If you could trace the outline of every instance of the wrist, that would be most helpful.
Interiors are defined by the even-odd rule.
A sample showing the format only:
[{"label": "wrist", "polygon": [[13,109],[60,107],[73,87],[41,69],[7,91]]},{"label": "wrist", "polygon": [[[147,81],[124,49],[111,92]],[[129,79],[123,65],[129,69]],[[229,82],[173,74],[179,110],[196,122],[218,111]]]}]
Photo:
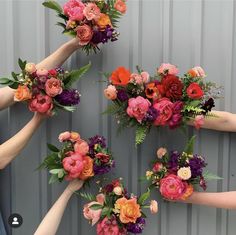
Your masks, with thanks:
[{"label": "wrist", "polygon": [[71,39],[70,41],[68,41],[67,45],[70,49],[75,51],[76,50],[80,49],[81,47],[79,44],[79,42],[77,38],[75,38]]}]

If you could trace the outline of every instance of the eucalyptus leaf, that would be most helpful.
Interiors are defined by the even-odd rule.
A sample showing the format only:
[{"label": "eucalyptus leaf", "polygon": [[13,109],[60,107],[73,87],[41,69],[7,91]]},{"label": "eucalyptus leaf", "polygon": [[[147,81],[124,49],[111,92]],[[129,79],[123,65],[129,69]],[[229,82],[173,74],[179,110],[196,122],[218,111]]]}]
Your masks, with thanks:
[{"label": "eucalyptus leaf", "polygon": [[46,7],[54,10],[58,12],[58,13],[62,13],[63,11],[63,10],[59,4],[55,1],[54,1],[48,0],[50,1],[46,1],[41,4]]},{"label": "eucalyptus leaf", "polygon": [[49,182],[49,184],[52,184],[58,181],[58,179],[57,175],[53,175],[55,174],[51,175]]}]

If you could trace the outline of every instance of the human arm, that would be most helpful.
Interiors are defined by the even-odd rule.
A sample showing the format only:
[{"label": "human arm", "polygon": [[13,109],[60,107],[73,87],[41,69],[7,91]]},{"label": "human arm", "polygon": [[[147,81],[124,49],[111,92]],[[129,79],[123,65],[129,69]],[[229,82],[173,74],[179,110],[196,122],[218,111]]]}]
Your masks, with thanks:
[{"label": "human arm", "polygon": [[55,203],[46,215],[34,234],[35,235],[55,235],[60,224],[63,215],[69,200],[75,191],[79,190],[83,185],[83,181],[78,180],[74,180],[70,182],[70,183]]}]

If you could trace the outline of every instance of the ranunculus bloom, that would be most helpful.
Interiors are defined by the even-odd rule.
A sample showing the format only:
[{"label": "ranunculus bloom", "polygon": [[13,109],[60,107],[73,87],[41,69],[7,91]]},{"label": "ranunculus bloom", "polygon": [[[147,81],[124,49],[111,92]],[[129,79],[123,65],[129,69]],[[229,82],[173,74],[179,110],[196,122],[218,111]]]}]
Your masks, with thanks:
[{"label": "ranunculus bloom", "polygon": [[203,115],[197,115],[194,120],[194,125],[197,130],[199,130],[204,124],[204,120],[205,120]]},{"label": "ranunculus bloom", "polygon": [[154,125],[158,126],[161,125],[163,126],[167,124],[167,123],[170,119],[171,118],[173,113],[172,108],[173,103],[167,98],[162,98],[156,103],[152,106],[159,112],[159,114],[157,118],[154,122]]},{"label": "ranunculus bloom", "polygon": [[108,15],[107,15],[103,13],[101,13],[99,18],[96,20],[96,24],[98,25],[101,30],[106,30],[104,29],[108,26],[112,26],[111,21]]},{"label": "ranunculus bloom", "polygon": [[21,102],[19,101],[24,101],[28,100],[32,98],[32,94],[29,88],[25,85],[19,85],[14,94],[14,101]]},{"label": "ranunculus bloom", "polygon": [[173,75],[177,75],[179,71],[177,67],[174,65],[168,63],[165,63],[161,64],[161,65],[158,70],[158,73],[161,74],[165,75],[168,74]]},{"label": "ranunculus bloom", "polygon": [[61,80],[57,79],[53,77],[49,79],[48,79],[45,84],[45,88],[47,95],[52,96],[50,97],[55,97],[56,95],[61,94],[63,90],[62,88],[62,84]]},{"label": "ranunculus bloom", "polygon": [[128,104],[127,113],[130,117],[134,117],[140,123],[141,123],[146,114],[149,109],[149,108],[151,105],[150,101],[140,96],[137,96],[139,97],[129,99]]},{"label": "ranunculus bloom", "polygon": [[72,134],[68,131],[61,133],[58,138],[59,140],[59,142],[63,142],[69,140],[70,140],[71,135]]},{"label": "ranunculus bloom", "polygon": [[187,187],[185,191],[185,192],[181,198],[181,200],[185,200],[191,196],[194,191],[194,189],[192,185],[190,184],[188,185],[187,186]]},{"label": "ranunculus bloom", "polygon": [[131,75],[130,71],[128,70],[124,67],[119,67],[114,71],[113,71],[110,78],[109,78],[113,85],[124,86],[125,86],[129,83]]},{"label": "ranunculus bloom", "polygon": [[205,72],[204,71],[200,66],[197,66],[193,68],[188,71],[188,75],[189,74],[193,77],[200,77],[205,78],[206,76]]},{"label": "ranunculus bloom", "polygon": [[84,205],[83,212],[85,218],[91,222],[92,226],[96,224],[99,220],[101,216],[102,209],[94,210],[90,208],[93,205],[102,205],[99,203],[94,201]]},{"label": "ranunculus bloom", "polygon": [[107,99],[111,100],[115,100],[117,97],[117,91],[115,86],[111,85],[110,85],[104,90],[104,94]]},{"label": "ranunculus bloom", "polygon": [[164,89],[165,95],[166,97],[171,99],[174,100],[178,100],[182,98],[183,83],[181,82],[179,78],[173,75],[167,75],[163,80],[162,84]]},{"label": "ranunculus bloom", "polygon": [[64,6],[63,5],[64,14],[69,17],[70,20],[75,21],[79,21],[83,20],[84,16],[83,11],[85,7],[85,6],[81,0],[68,0],[70,1],[66,2]]},{"label": "ranunculus bloom", "polygon": [[187,180],[191,178],[191,171],[190,167],[182,167],[178,170],[177,175],[183,180]]},{"label": "ranunculus bloom", "polygon": [[140,206],[137,202],[137,198],[127,199],[124,197],[119,199],[118,199],[115,204],[115,209],[119,211],[120,211],[120,213],[119,217],[121,222],[125,224],[130,223],[135,223],[138,218],[141,217],[141,211]]},{"label": "ranunculus bloom", "polygon": [[97,153],[95,156],[98,160],[99,158],[101,162],[108,163],[110,159],[110,155],[103,153]]},{"label": "ranunculus bloom", "polygon": [[157,156],[160,160],[167,152],[167,149],[162,147],[158,149],[157,152]]},{"label": "ranunculus bloom", "polygon": [[147,97],[147,98],[155,100],[158,99],[160,99],[164,93],[164,90],[162,85],[156,85],[156,83],[154,82],[150,82],[152,83],[148,83],[146,86],[145,93]]},{"label": "ranunculus bloom", "polygon": [[191,83],[188,87],[186,91],[187,91],[187,94],[189,98],[194,99],[199,99],[203,97],[204,93],[202,89],[199,85],[200,84],[195,83]]},{"label": "ranunculus bloom", "polygon": [[86,3],[85,9],[84,7],[83,13],[87,20],[93,20],[93,19],[95,20],[99,18],[101,13],[100,10],[100,8],[94,3],[88,3],[87,5]]},{"label": "ranunculus bloom", "polygon": [[87,142],[81,139],[82,140],[79,140],[75,143],[74,148],[74,150],[75,152],[80,154],[84,156],[85,155],[89,152],[89,146]]},{"label": "ranunculus bloom", "polygon": [[79,174],[79,178],[82,180],[85,180],[93,176],[94,176],[93,165],[93,159],[88,156],[84,156],[86,157],[83,157],[84,167],[80,175]]},{"label": "ranunculus bloom", "polygon": [[123,190],[120,186],[116,186],[117,187],[114,187],[113,191],[116,195],[120,196],[121,194],[122,196]]},{"label": "ranunculus bloom", "polygon": [[51,115],[51,111],[53,108],[52,98],[50,96],[41,94],[38,94],[34,99],[30,100],[28,107],[29,107],[30,111],[35,112],[44,113],[50,115]]},{"label": "ranunculus bloom", "polygon": [[177,200],[181,198],[185,192],[186,190],[186,184],[177,176],[173,174],[168,175],[160,180],[160,192],[163,197],[170,200]]},{"label": "ranunculus bloom", "polygon": [[78,26],[76,30],[77,30],[77,36],[79,40],[79,45],[83,46],[88,44],[91,40],[93,36],[93,32],[91,27],[90,26],[85,24],[85,25]]},{"label": "ranunculus bloom", "polygon": [[30,73],[31,74],[35,72],[36,72],[36,65],[33,63],[27,63],[25,67],[26,72]]},{"label": "ranunculus bloom", "polygon": [[158,172],[162,170],[163,168],[163,164],[158,162],[156,163],[155,164],[153,167],[152,171],[154,172]]},{"label": "ranunculus bloom", "polygon": [[68,157],[65,157],[62,162],[63,166],[63,167],[68,173],[68,175],[66,177],[67,180],[71,180],[74,179],[79,178],[80,175],[84,168],[84,163],[82,155],[78,154],[79,153],[74,153]]},{"label": "ranunculus bloom", "polygon": [[126,2],[125,4],[124,0],[116,0],[115,4],[114,5],[115,9],[123,14],[125,14],[127,9]]},{"label": "ranunculus bloom", "polygon": [[48,74],[48,70],[41,68],[42,69],[37,69],[36,74],[38,77],[46,77]]},{"label": "ranunculus bloom", "polygon": [[158,205],[157,201],[153,200],[151,200],[150,206],[150,210],[152,214],[156,214],[158,211]]}]

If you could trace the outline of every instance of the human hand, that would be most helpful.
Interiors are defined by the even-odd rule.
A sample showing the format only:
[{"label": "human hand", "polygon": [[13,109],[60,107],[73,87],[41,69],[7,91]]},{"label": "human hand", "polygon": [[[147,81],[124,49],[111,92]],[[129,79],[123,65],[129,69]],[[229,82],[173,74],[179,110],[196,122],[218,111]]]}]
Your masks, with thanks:
[{"label": "human hand", "polygon": [[81,44],[80,46],[78,37],[76,37],[72,39],[69,41],[69,44],[73,46],[74,50],[75,48],[76,50],[81,48]]},{"label": "human hand", "polygon": [[81,189],[82,185],[83,187],[84,181],[76,179],[72,181],[71,181],[67,187],[66,190],[67,190],[73,193],[74,192],[80,189]]}]

